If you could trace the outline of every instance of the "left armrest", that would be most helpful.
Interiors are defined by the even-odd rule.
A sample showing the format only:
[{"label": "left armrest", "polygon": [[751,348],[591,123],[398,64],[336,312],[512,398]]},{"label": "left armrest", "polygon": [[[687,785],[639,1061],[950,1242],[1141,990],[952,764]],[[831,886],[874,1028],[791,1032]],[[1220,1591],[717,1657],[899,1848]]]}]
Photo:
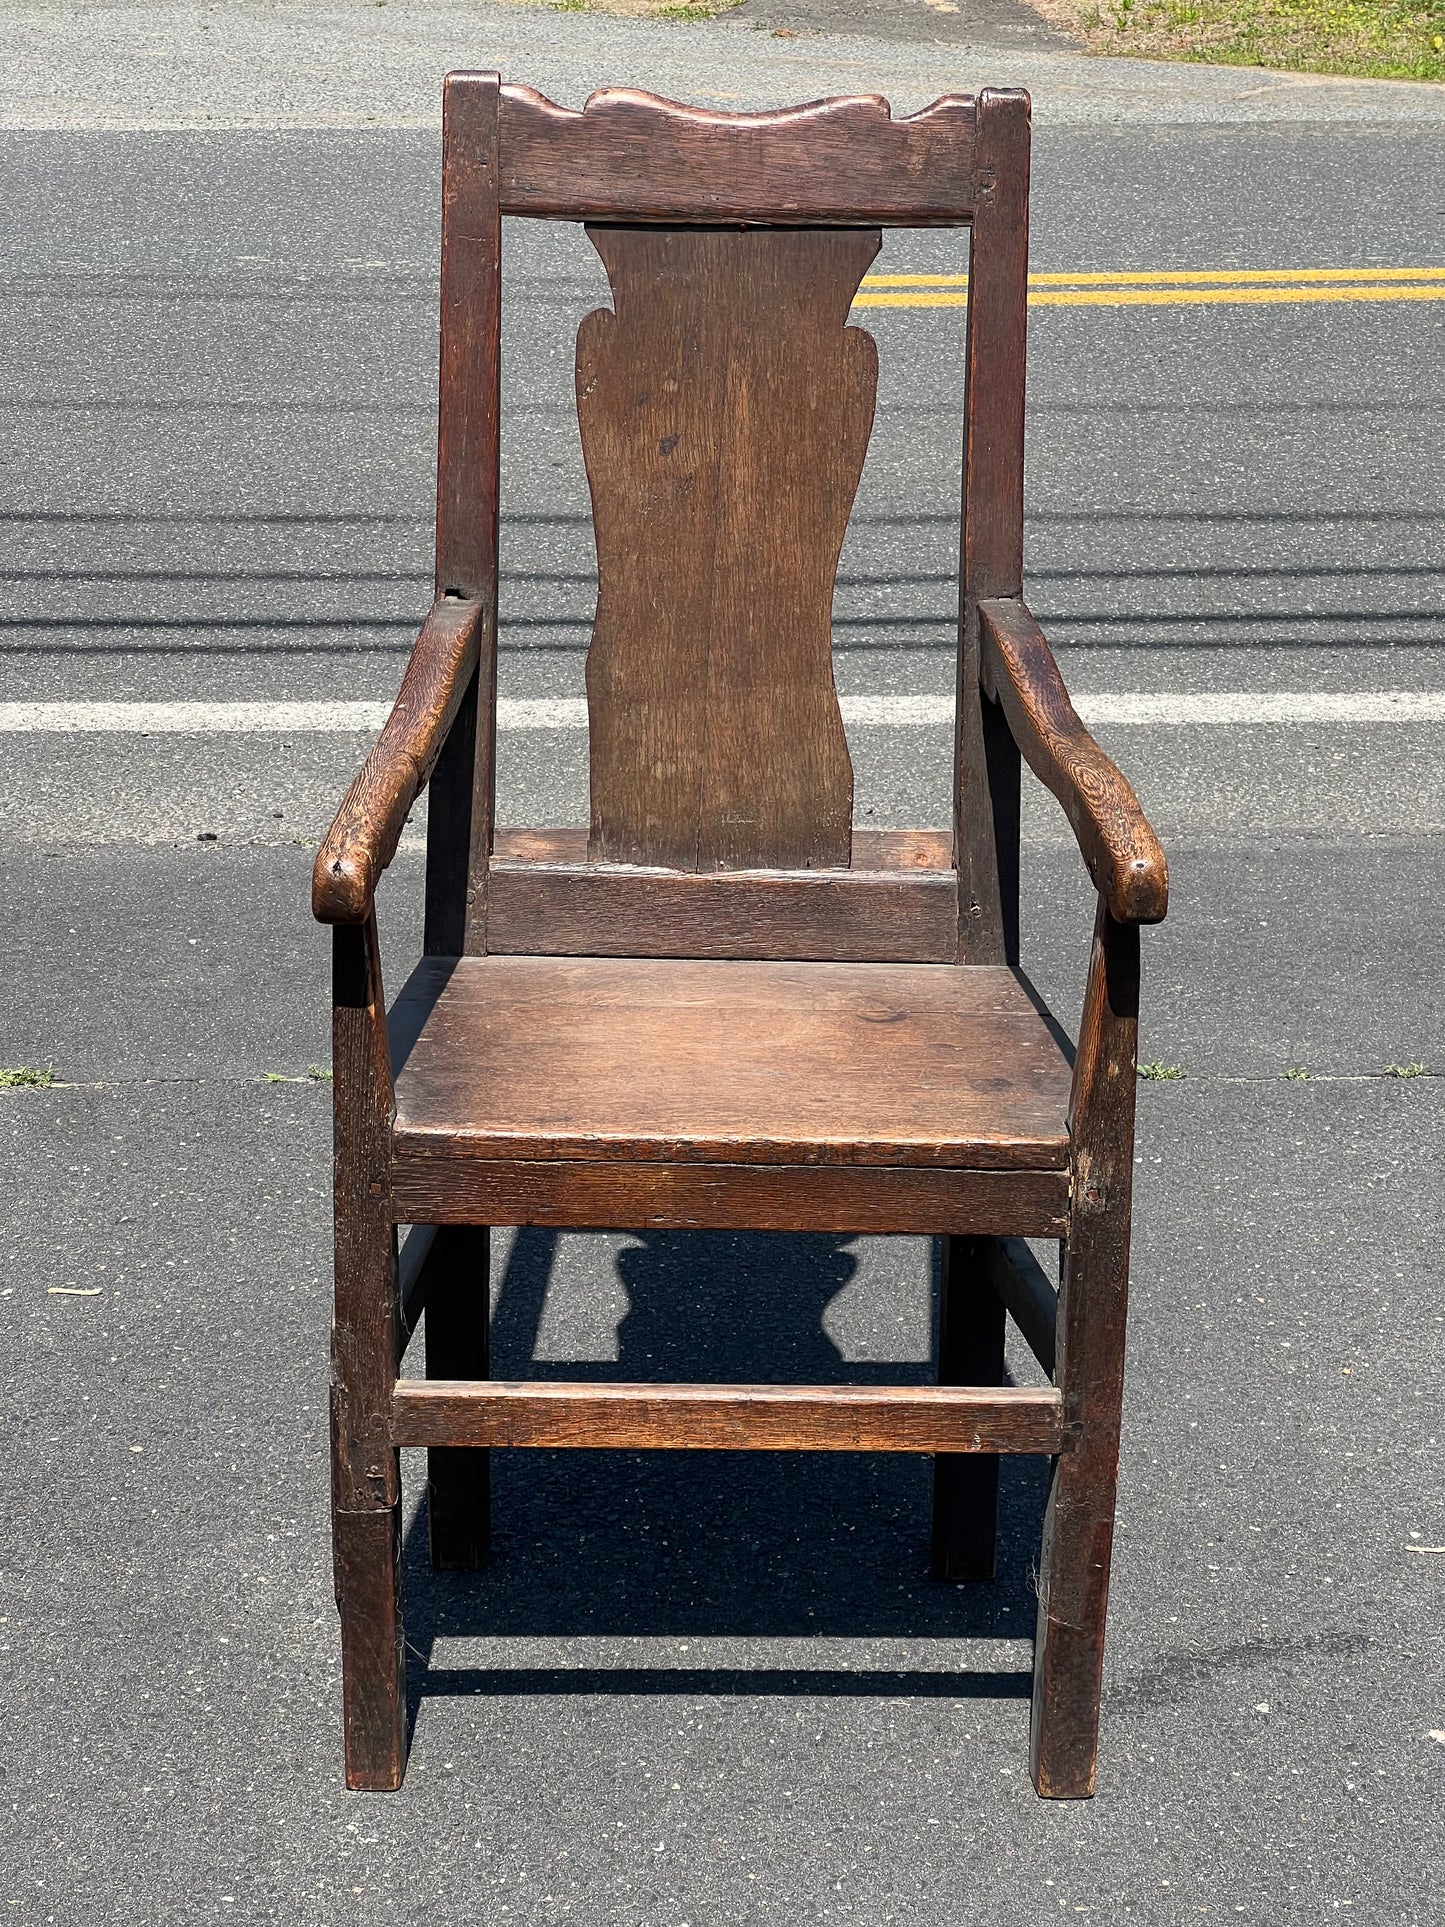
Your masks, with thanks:
[{"label": "left armrest", "polygon": [[1057,796],[1073,828],[1090,874],[1115,919],[1122,923],[1156,923],[1165,917],[1168,901],[1168,875],[1165,855],[1129,783],[1086,730],[1073,705],[1043,632],[1021,599],[996,599],[979,603],[982,631],[982,677],[985,691],[1000,704],[1018,748],[1037,776]]},{"label": "left armrest", "polygon": [[430,777],[478,660],[480,627],[485,606],[480,600],[443,598],[434,603],[419,634],[391,715],[346,796],[315,861],[311,904],[317,920],[333,924],[360,924],[370,915],[377,882],[394,855],[409,811]]}]

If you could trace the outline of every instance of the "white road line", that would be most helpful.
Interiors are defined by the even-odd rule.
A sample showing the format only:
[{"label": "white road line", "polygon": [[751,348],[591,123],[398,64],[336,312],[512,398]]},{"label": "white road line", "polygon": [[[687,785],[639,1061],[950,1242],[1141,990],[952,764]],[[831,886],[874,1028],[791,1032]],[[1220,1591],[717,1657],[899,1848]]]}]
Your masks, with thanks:
[{"label": "white road line", "polygon": [[[89,702],[0,702],[0,733],[232,734],[375,733],[385,721],[391,707],[385,702],[155,702],[133,701]],[[1388,690],[1337,692],[1118,692],[1078,696],[1078,711],[1090,726],[1427,723],[1445,721],[1445,692]],[[840,700],[844,721],[855,726],[902,728],[947,726],[953,719],[953,702],[950,696],[845,696]],[[586,702],[580,698],[500,699],[497,726],[506,731],[582,730],[587,726]]]}]

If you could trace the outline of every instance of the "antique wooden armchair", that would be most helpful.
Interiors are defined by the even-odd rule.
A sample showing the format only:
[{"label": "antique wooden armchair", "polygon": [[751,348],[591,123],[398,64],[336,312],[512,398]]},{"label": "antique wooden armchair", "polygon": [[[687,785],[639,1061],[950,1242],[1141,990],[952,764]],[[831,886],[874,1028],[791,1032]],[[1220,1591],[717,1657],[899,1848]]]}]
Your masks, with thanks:
[{"label": "antique wooden armchair", "polygon": [[[1128,784],[1083,729],[1021,592],[1029,103],[1020,91],[953,96],[898,122],[875,96],[758,115],[716,115],[623,90],[596,94],[578,114],[487,74],[456,74],[446,82],[436,600],[419,633],[396,705],[317,857],[313,909],[334,928],[335,1292],[332,1407],[336,1589],[341,1619],[347,1784],[395,1789],[406,1751],[398,1447],[428,1446],[431,1559],[464,1570],[486,1557],[489,1446],[905,1451],[935,1455],[934,1562],[941,1578],[992,1577],[1000,1452],[1054,1458],[1042,1556],[1032,1731],[1035,1785],[1053,1797],[1092,1792],[1120,1419],[1132,1165],[1139,926],[1166,913],[1166,862]],[[946,1254],[938,1387],[503,1383],[488,1380],[487,1226],[734,1228],[942,1235]],[[954,814],[950,831],[853,831],[852,774],[830,667],[833,577],[873,418],[877,351],[846,317],[884,226],[971,226]],[[608,271],[615,307],[587,316],[577,340],[577,405],[594,510],[600,594],[588,661],[591,832],[494,830],[500,259],[502,215],[583,221]],[[1077,1053],[1072,1062],[1018,966],[1019,754],[1062,803],[1100,896]],[[373,898],[418,793],[430,780],[424,955],[387,1020]],[[1045,1390],[1002,1385],[1006,1307],[1053,1381]],[[399,1378],[401,1355],[424,1310],[428,1378]],[[1029,1253],[1027,1238],[1063,1241],[1058,1294]]]}]

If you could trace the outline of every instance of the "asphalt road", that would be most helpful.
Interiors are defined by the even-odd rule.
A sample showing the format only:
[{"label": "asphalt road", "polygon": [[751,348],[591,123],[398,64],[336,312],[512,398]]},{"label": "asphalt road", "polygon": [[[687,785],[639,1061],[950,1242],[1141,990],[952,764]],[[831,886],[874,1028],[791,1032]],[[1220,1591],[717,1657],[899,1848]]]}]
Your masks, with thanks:
[{"label": "asphalt road", "polygon": [[[1142,1054],[1188,1073],[1141,1087],[1135,1300],[1100,1795],[1089,1805],[1040,1804],[1026,1780],[1028,1632],[1042,1490],[1036,1465],[1008,1465],[1003,1575],[993,1588],[940,1590],[926,1579],[927,1471],[909,1461],[512,1455],[497,1468],[494,1566],[479,1580],[440,1580],[408,1540],[416,1743],[400,1796],[344,1794],[325,1518],[328,1133],[325,949],[305,910],[312,847],[365,743],[360,737],[7,735],[0,810],[0,1064],[54,1064],[55,1088],[0,1092],[10,1425],[0,1636],[12,1679],[1,1853],[10,1918],[71,1923],[580,1921],[588,1927],[1101,1919],[1436,1922],[1441,1892],[1442,1667],[1440,1202],[1441,726],[1336,723],[1232,729],[1166,722],[1105,732],[1167,837],[1176,907],[1146,942]],[[428,129],[66,132],[2,134],[0,700],[385,698],[428,597],[438,142]],[[1080,691],[1440,689],[1445,635],[1443,303],[1038,309],[1031,339],[1029,588]],[[503,1237],[493,1275],[496,1368],[701,1377],[923,1377],[931,1349],[931,1255],[923,1243],[568,1237]],[[1045,127],[1038,136],[1034,266],[1041,271],[1407,266],[1445,262],[1445,128],[1416,124]],[[961,315],[940,308],[863,313],[883,352],[879,421],[838,596],[838,678],[855,695],[947,687]],[[571,329],[603,284],[581,240],[527,233],[508,243],[504,693],[575,695],[591,601],[585,488],[568,408]],[[1025,961],[1067,1022],[1081,993],[1090,895],[1048,798],[1029,812]],[[855,730],[860,814],[877,824],[942,820],[943,731]],[[504,735],[503,817],[577,821],[585,808],[580,734]],[[394,979],[416,931],[419,857],[411,836],[386,891]],[[890,241],[890,271],[947,271],[950,242]]]}]

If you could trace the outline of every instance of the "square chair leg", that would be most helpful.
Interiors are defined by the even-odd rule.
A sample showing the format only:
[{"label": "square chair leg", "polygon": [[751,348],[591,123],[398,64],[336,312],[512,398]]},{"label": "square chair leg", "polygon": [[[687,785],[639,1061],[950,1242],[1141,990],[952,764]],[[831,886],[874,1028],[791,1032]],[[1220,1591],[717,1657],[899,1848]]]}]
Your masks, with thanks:
[{"label": "square chair leg", "polygon": [[346,1783],[352,1790],[391,1791],[400,1787],[405,1769],[407,1746],[404,1642],[400,1592],[401,1511],[399,1504],[375,1511],[333,1513],[333,1528],[336,1592],[341,1631]]},{"label": "square chair leg", "polygon": [[[939,1381],[943,1385],[1000,1385],[1004,1377],[1005,1306],[990,1282],[989,1263],[993,1239],[950,1235],[943,1240]],[[995,1453],[954,1453],[934,1455],[932,1559],[935,1578],[954,1582],[989,1580],[995,1576],[998,1514],[999,1457]]]},{"label": "square chair leg", "polygon": [[[426,1371],[429,1379],[483,1379],[489,1377],[489,1231],[487,1227],[439,1226],[429,1259],[425,1319]],[[470,1571],[485,1567],[489,1548],[489,1453],[485,1448],[431,1447],[428,1452],[428,1522],[431,1565],[437,1570]]]}]

